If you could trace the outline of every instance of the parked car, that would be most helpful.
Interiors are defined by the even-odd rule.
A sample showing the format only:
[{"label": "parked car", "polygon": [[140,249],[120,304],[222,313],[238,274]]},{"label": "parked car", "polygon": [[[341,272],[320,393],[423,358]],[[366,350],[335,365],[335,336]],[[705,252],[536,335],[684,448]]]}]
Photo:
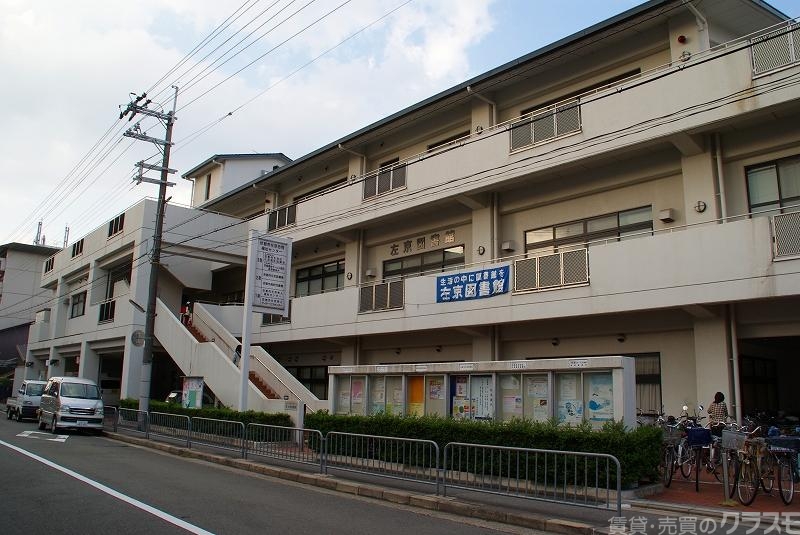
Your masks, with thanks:
[{"label": "parked car", "polygon": [[7,419],[15,419],[20,422],[24,419],[32,419],[37,417],[40,404],[41,395],[46,384],[46,381],[32,380],[24,380],[15,397],[8,398],[6,402]]},{"label": "parked car", "polygon": [[40,430],[44,430],[49,424],[51,432],[57,433],[59,429],[90,429],[100,433],[103,428],[103,419],[104,407],[100,390],[95,382],[89,379],[73,377],[53,377],[48,380],[41,397],[38,422]]}]

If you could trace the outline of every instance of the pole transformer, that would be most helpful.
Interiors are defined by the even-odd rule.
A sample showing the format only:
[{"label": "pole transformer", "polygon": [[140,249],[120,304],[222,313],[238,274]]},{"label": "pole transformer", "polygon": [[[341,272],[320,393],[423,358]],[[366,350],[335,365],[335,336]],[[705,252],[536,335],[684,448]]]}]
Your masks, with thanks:
[{"label": "pole transformer", "polygon": [[[152,368],[156,304],[162,240],[164,215],[166,206],[166,188],[175,184],[167,181],[168,175],[176,171],[169,168],[170,151],[172,144],[172,134],[177,100],[178,86],[172,86],[174,90],[173,107],[171,112],[165,113],[147,109],[147,105],[152,101],[148,100],[142,105],[138,103],[146,98],[146,93],[139,96],[121,112],[120,119],[130,113],[129,122],[138,113],[159,118],[164,123],[166,130],[165,139],[163,140],[144,135],[141,131],[138,123],[132,128],[125,132],[124,136],[151,142],[157,145],[163,154],[162,163],[160,167],[145,164],[141,161],[137,165],[140,171],[137,182],[157,183],[159,187],[152,251],[150,255],[150,266],[147,303],[145,309],[145,325],[139,400],[139,411],[149,411],[150,388]],[[141,177],[142,169],[160,170],[160,180],[154,180]]]}]

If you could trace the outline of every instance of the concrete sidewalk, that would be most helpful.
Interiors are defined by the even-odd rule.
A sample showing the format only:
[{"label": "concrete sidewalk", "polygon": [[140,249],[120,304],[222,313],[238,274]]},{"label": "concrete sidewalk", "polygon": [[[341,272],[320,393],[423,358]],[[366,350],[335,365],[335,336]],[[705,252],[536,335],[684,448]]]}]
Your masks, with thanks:
[{"label": "concrete sidewalk", "polygon": [[[619,526],[614,529],[612,518],[616,517],[616,511],[580,507],[465,491],[448,491],[448,496],[436,495],[429,487],[423,488],[406,482],[350,473],[343,476],[308,471],[184,447],[125,434],[105,431],[106,437],[184,457],[188,457],[268,476],[354,495],[467,517],[503,523],[533,530],[570,535],[583,535],[620,533]],[[684,481],[679,474],[669,489],[654,485],[623,493],[623,515],[626,519],[645,518],[650,526],[659,526],[657,533],[663,535],[660,526],[667,517],[692,517],[714,519],[722,525],[725,519],[743,512],[800,512],[800,500],[796,499],[790,508],[785,507],[773,490],[773,497],[760,492],[752,507],[744,507],[738,502],[722,502],[722,487],[719,483],[703,480],[701,492],[694,492],[694,479]]]}]

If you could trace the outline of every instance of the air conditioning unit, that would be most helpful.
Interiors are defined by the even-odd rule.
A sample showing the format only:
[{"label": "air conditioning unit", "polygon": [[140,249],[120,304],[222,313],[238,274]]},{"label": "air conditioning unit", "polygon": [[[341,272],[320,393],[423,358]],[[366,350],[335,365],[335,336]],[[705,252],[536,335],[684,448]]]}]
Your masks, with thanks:
[{"label": "air conditioning unit", "polygon": [[515,245],[514,241],[510,240],[509,241],[505,241],[501,243],[501,250],[505,252],[514,252],[515,250]]},{"label": "air conditioning unit", "polygon": [[373,278],[377,276],[377,273],[375,268],[367,268],[365,271],[365,275],[366,277]]},{"label": "air conditioning unit", "polygon": [[62,302],[62,304],[67,306],[70,304],[71,300],[71,298],[69,297],[64,297],[61,302]]},{"label": "air conditioning unit", "polygon": [[675,218],[675,210],[671,208],[667,208],[669,209],[664,209],[659,211],[659,220],[665,223],[669,223],[674,222]]}]

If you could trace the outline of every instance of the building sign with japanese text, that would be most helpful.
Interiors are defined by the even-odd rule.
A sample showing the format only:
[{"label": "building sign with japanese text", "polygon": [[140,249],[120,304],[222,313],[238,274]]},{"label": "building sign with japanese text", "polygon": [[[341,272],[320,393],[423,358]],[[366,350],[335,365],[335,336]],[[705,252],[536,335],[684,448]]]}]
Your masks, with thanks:
[{"label": "building sign with japanese text", "polygon": [[438,276],[436,285],[437,297],[437,303],[470,300],[491,297],[509,292],[510,265],[504,265],[468,272],[456,273]]},{"label": "building sign with japanese text", "polygon": [[253,283],[254,287],[254,297],[252,305],[253,312],[276,313],[288,316],[288,303],[292,244],[289,239],[272,236],[258,237],[255,246],[255,257],[247,260],[254,263]]}]

